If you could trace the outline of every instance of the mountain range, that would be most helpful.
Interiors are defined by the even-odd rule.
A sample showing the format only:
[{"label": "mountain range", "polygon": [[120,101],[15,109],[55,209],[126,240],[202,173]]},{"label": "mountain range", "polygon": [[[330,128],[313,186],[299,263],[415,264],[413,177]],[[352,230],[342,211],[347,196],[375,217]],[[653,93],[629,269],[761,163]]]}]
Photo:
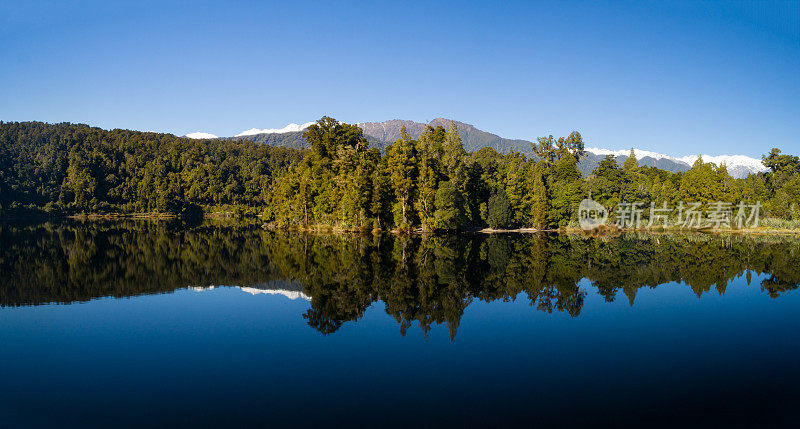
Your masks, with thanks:
[{"label": "mountain range", "polygon": [[[491,147],[502,153],[514,151],[532,156],[531,141],[520,139],[508,139],[492,133],[480,130],[472,125],[443,118],[437,118],[427,123],[421,123],[408,120],[394,119],[382,122],[366,122],[356,124],[363,129],[365,136],[372,146],[382,150],[400,138],[400,131],[404,126],[412,138],[416,138],[423,133],[427,126],[441,126],[448,128],[452,122],[456,127],[466,150],[474,151],[484,147]],[[683,172],[689,170],[698,157],[702,156],[704,162],[712,162],[718,165],[726,164],[729,174],[736,178],[743,178],[750,174],[768,170],[758,159],[742,155],[689,155],[681,157],[672,157],[660,153],[638,149],[633,149],[640,165],[654,167],[673,172]],[[272,146],[281,146],[299,149],[307,148],[308,144],[302,136],[303,130],[314,123],[310,122],[303,124],[290,124],[280,129],[262,129],[252,128],[227,139],[239,140],[244,139]],[[611,155],[621,165],[628,157],[631,150],[614,150],[587,147],[584,155],[577,166],[583,175],[589,175],[604,157]],[[213,134],[198,132],[185,135],[190,138],[218,138]]]}]

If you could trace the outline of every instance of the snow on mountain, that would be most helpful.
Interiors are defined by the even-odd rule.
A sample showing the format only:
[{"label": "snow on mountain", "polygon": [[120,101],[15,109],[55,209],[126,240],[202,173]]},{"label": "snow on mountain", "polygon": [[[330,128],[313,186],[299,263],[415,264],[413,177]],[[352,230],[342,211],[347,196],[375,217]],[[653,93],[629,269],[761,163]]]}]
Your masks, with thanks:
[{"label": "snow on mountain", "polygon": [[[743,166],[757,172],[769,170],[763,165],[761,160],[742,155],[726,155],[714,156],[703,154],[702,158],[705,163],[709,163],[710,162],[718,165],[725,164],[729,167],[736,166]],[[682,161],[691,165],[698,159],[698,155],[690,155],[679,158]]]},{"label": "snow on mountain", "polygon": [[[616,151],[607,149],[593,148],[585,148],[585,150],[599,156],[604,156],[611,155],[615,157],[620,156],[629,156],[631,150],[618,150]],[[638,149],[633,149],[635,155],[637,159],[641,159],[645,157],[650,157],[657,160],[660,159],[667,159],[676,160],[667,155],[649,151]]]},{"label": "snow on mountain", "polygon": [[[739,178],[743,178],[752,173],[755,173],[768,171],[768,168],[764,166],[761,160],[742,155],[727,155],[713,156],[704,154],[702,156],[703,162],[708,163],[710,162],[719,165],[726,164],[728,172],[732,177]],[[681,161],[693,164],[697,159],[698,155],[691,155],[680,158]]]},{"label": "snow on mountain", "polygon": [[199,132],[189,133],[184,136],[193,139],[215,139],[219,137],[217,136],[209,133],[201,132],[197,131]]},{"label": "snow on mountain", "polygon": [[[381,122],[366,122],[357,124],[371,140],[372,147],[384,148],[399,138],[402,127],[406,127],[408,133],[416,139],[428,125],[433,126],[441,125],[447,128],[454,121],[467,151],[474,151],[484,147],[491,147],[503,153],[511,151],[532,155],[530,148],[531,142],[517,139],[506,139],[494,134],[479,130],[472,125],[442,118],[438,118],[426,123],[397,119]],[[253,128],[236,135],[264,144],[300,148],[305,147],[305,139],[295,134],[313,124],[310,122],[300,125],[292,123],[280,129],[261,129]],[[633,150],[641,165],[653,167],[673,172],[683,172],[690,169],[698,155],[674,157],[661,153],[639,149]],[[718,156],[702,155],[704,162],[712,162],[718,165],[726,164],[730,175],[737,178],[743,178],[750,174],[767,170],[758,159],[742,155],[722,155]],[[579,169],[584,176],[590,175],[604,156],[612,155],[621,163],[629,156],[630,150],[612,150],[592,147],[585,150],[590,154],[579,162]]]},{"label": "snow on mountain", "polygon": [[236,137],[246,136],[260,134],[277,134],[301,131],[315,123],[313,122],[308,122],[301,125],[291,123],[282,128],[278,129],[262,129],[252,128],[248,130],[242,132],[236,135]]},{"label": "snow on mountain", "polygon": [[[702,157],[704,163],[713,163],[717,165],[725,164],[730,175],[737,178],[743,178],[752,173],[763,172],[769,170],[762,164],[762,160],[743,155],[724,155],[714,156],[705,154],[701,155],[691,155],[680,157],[671,157],[667,155],[639,149],[634,149],[634,153],[639,160],[645,157],[649,157],[658,160],[666,160],[689,167],[691,167],[698,158]],[[586,151],[599,156],[604,156],[611,155],[616,157],[621,156],[627,157],[631,150],[612,150],[596,148],[586,148]]]}]

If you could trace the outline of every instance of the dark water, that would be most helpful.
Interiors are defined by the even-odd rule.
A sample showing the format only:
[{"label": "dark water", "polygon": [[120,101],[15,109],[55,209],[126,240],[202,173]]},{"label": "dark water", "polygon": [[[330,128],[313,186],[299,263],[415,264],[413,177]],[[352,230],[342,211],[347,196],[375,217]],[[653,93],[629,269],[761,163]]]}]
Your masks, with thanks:
[{"label": "dark water", "polygon": [[517,425],[521,426],[787,424],[797,415],[800,386],[800,240],[789,237],[725,237],[701,235],[627,235],[605,239],[576,236],[457,236],[422,238],[280,234],[240,225],[183,225],[175,223],[69,223],[0,227],[0,426],[356,426]]}]

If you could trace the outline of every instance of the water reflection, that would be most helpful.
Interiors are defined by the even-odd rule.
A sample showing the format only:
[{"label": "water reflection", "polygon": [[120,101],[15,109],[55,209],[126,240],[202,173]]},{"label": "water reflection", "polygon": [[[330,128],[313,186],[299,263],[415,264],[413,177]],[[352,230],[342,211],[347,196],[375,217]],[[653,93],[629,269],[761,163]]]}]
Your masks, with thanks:
[{"label": "water reflection", "polygon": [[[525,299],[537,310],[579,316],[587,293],[597,293],[607,301],[614,301],[621,291],[632,306],[638,290],[683,281],[699,297],[713,289],[723,295],[730,280],[744,275],[749,285],[754,274],[759,275],[761,291],[774,298],[797,288],[800,281],[800,239],[782,236],[638,235],[592,238],[579,235],[524,235],[400,237],[390,236],[316,235],[267,232],[253,225],[219,224],[186,225],[164,222],[75,223],[0,226],[0,306],[12,306],[78,302],[106,296],[121,297],[168,292],[187,287],[206,288],[212,285],[240,285],[247,293],[274,293],[311,300],[308,310],[302,315],[311,327],[326,335],[336,332],[346,322],[358,320],[372,303],[381,300],[403,334],[415,324],[426,334],[434,324],[445,324],[454,338],[465,309],[474,300],[487,301]],[[591,289],[578,287],[580,280],[588,279]]]}]

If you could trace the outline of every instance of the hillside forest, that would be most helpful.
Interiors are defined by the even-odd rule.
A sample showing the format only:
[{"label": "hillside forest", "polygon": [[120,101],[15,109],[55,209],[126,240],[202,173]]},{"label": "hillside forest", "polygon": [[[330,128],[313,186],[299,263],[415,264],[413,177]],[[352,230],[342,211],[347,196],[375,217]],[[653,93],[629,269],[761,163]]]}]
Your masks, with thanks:
[{"label": "hillside forest", "polygon": [[800,221],[800,159],[775,148],[761,158],[769,171],[737,179],[728,174],[727,167],[697,160],[688,172],[673,172],[639,165],[633,151],[621,166],[613,157],[604,158],[592,173],[584,177],[576,166],[585,154],[583,138],[577,130],[564,137],[542,136],[532,143],[532,157],[516,152],[501,153],[489,146],[467,153],[454,125],[429,127],[415,140],[404,130],[395,142],[381,150],[372,146],[358,126],[323,117],[303,133],[308,149],[278,147],[245,140],[215,139],[195,140],[162,133],[102,129],[81,124],[28,122],[0,122],[0,215],[11,218],[33,214],[59,216],[86,213],[167,213],[182,216],[222,213],[238,216],[259,216],[274,227],[337,228],[348,230],[456,230],[480,227],[549,229],[576,225],[578,203],[589,195],[610,210],[624,202],[676,206],[680,201],[699,202],[705,207],[715,201],[761,203],[764,216],[785,221]]}]

